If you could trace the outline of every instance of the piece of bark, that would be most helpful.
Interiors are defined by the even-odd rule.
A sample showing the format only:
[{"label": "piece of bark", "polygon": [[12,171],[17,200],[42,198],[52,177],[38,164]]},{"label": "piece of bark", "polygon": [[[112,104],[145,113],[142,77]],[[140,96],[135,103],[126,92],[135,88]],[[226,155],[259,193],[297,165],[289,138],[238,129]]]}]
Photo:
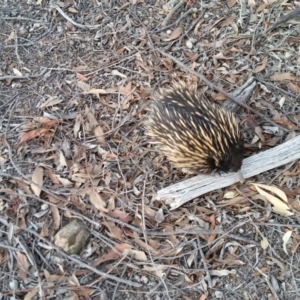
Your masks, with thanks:
[{"label": "piece of bark", "polygon": [[[158,192],[154,199],[157,200],[164,200],[167,205],[169,205],[171,210],[175,209],[187,202],[206,193],[229,186],[239,181],[236,173],[228,173],[221,176],[217,174],[213,175],[199,175],[175,184],[160,190]],[[273,148],[254,155],[243,160],[242,168],[241,170],[245,179],[257,175],[261,173],[281,166],[287,164],[300,158],[300,134],[294,138],[280,145]]]}]

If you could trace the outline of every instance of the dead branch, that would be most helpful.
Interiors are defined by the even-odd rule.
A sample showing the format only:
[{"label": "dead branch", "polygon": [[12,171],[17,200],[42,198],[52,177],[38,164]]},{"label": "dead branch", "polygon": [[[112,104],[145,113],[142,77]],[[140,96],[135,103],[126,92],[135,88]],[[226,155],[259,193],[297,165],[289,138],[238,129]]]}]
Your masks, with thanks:
[{"label": "dead branch", "polygon": [[[209,175],[199,175],[160,190],[155,197],[156,200],[164,200],[169,205],[171,210],[175,209],[187,202],[208,192],[229,186],[239,181],[235,173],[231,173],[220,176],[216,174],[215,176]],[[282,166],[300,158],[300,135],[278,146],[247,158],[243,161],[242,172],[245,179],[249,178],[269,170]]]}]

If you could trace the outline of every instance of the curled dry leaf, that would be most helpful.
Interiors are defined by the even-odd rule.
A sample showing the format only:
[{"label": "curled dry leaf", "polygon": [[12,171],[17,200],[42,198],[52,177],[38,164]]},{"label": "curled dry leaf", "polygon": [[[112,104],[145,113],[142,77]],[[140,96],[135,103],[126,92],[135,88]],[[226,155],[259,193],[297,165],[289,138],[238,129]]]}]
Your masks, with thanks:
[{"label": "curled dry leaf", "polygon": [[[58,208],[54,205],[50,205],[50,208],[52,215],[54,223],[53,227],[55,230],[59,229],[61,220]],[[49,194],[48,196],[50,196]]]},{"label": "curled dry leaf", "polygon": [[109,232],[108,234],[113,238],[115,238],[122,242],[124,241],[124,238],[122,230],[117,226],[116,226],[114,222],[105,221],[101,223],[108,228]]},{"label": "curled dry leaf", "polygon": [[89,193],[89,199],[92,205],[99,210],[103,212],[108,212],[108,210],[104,207],[106,207],[106,203],[102,198],[96,191],[92,190]]},{"label": "curled dry leaf", "polygon": [[32,178],[31,188],[35,195],[38,197],[40,196],[42,185],[43,187],[43,168],[38,166],[37,166],[33,173]]},{"label": "curled dry leaf", "polygon": [[128,244],[124,243],[120,243],[122,244],[118,244],[106,254],[105,254],[100,258],[96,260],[93,264],[94,268],[95,267],[104,262],[115,259],[121,256],[125,253],[127,253],[128,250],[132,248],[132,246]]},{"label": "curled dry leaf", "polygon": [[20,141],[19,142],[16,146],[18,146],[22,143],[26,141],[32,140],[33,139],[37,137],[40,137],[46,134],[49,130],[46,128],[39,128],[25,133],[20,137]]},{"label": "curled dry leaf", "polygon": [[133,219],[134,218],[127,213],[121,210],[117,209],[113,210],[115,211],[109,211],[108,214],[109,215],[112,217],[113,217],[122,221],[123,222],[127,223],[132,221]]},{"label": "curled dry leaf", "polygon": [[286,73],[278,73],[271,76],[270,75],[270,79],[274,81],[291,80],[295,80],[296,78],[297,77],[292,74],[293,73],[288,72]]},{"label": "curled dry leaf", "polygon": [[[264,196],[266,200],[270,202],[273,206],[272,207],[273,211],[280,214],[288,216],[290,216],[294,214],[290,209],[290,207],[285,203],[289,203],[288,202],[287,198],[284,192],[277,188],[273,186],[269,186],[261,184],[253,184],[260,195]],[[278,198],[264,191],[263,189],[267,190],[275,194],[281,198]]]},{"label": "curled dry leaf", "polygon": [[105,90],[103,89],[99,89],[93,88],[91,89],[90,89],[86,92],[89,94],[107,94],[109,93]]},{"label": "curled dry leaf", "polygon": [[62,102],[64,100],[58,99],[49,98],[49,99],[40,105],[39,108],[44,108],[46,107],[53,106]]},{"label": "curled dry leaf", "polygon": [[27,276],[28,270],[30,266],[27,259],[26,255],[18,251],[16,253],[18,259],[17,260],[17,266],[19,270],[18,273],[19,276],[23,279],[27,278]]},{"label": "curled dry leaf", "polygon": [[237,0],[227,0],[227,4],[229,8],[232,8],[237,2]]},{"label": "curled dry leaf", "polygon": [[85,91],[85,92],[90,90],[90,88],[89,84],[86,83],[82,81],[78,80],[77,82],[77,86],[84,91]]},{"label": "curled dry leaf", "polygon": [[286,248],[288,241],[289,241],[292,234],[292,231],[290,230],[288,230],[284,235],[282,239],[283,241],[283,248],[286,254],[288,255],[287,248]]},{"label": "curled dry leaf", "polygon": [[165,41],[169,41],[177,39],[182,33],[182,29],[181,27],[177,27],[177,28],[173,30],[169,37],[164,38],[163,40]]},{"label": "curled dry leaf", "polygon": [[99,125],[97,125],[94,129],[94,134],[96,138],[99,143],[106,144],[105,138],[104,136],[104,132],[101,126]]},{"label": "curled dry leaf", "polygon": [[268,248],[269,244],[267,238],[263,238],[261,241],[261,245],[262,249],[266,250]]},{"label": "curled dry leaf", "polygon": [[266,66],[268,61],[268,57],[265,57],[262,61],[260,65],[257,66],[253,72],[256,73],[258,73],[264,70]]}]

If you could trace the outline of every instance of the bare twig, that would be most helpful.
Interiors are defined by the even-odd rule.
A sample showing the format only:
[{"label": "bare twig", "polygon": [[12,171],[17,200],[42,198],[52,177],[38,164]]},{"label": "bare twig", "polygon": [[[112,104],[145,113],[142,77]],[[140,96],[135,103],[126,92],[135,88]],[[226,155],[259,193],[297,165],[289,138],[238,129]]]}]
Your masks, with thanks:
[{"label": "bare twig", "polygon": [[298,16],[300,13],[300,9],[295,9],[286,15],[282,17],[269,27],[266,29],[265,34],[269,33],[271,31],[277,27],[281,24],[286,22],[287,21],[291,20]]},{"label": "bare twig", "polygon": [[187,0],[180,0],[180,2],[170,11],[165,19],[162,23],[161,26],[164,27],[165,27],[167,23],[173,15],[186,1]]},{"label": "bare twig", "polygon": [[100,27],[101,25],[92,26],[79,24],[77,23],[73,20],[67,15],[64,12],[53,0],[50,3],[50,7],[55,9],[68,21],[76,27],[86,30],[95,29]]}]

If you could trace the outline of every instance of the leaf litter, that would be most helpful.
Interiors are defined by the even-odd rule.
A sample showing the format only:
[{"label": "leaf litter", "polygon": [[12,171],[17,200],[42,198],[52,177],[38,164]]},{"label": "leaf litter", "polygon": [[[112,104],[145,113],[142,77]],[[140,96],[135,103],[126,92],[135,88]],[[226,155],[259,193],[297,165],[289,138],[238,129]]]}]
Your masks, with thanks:
[{"label": "leaf litter", "polygon": [[[21,17],[9,16],[1,10],[2,33],[4,45],[0,84],[4,101],[0,142],[1,187],[0,201],[1,225],[5,243],[1,268],[8,274],[6,286],[14,279],[20,284],[20,297],[33,300],[38,294],[57,297],[56,285],[65,298],[107,299],[138,298],[145,294],[154,299],[207,299],[214,297],[242,299],[248,295],[261,299],[270,293],[279,299],[299,297],[294,275],[299,271],[295,262],[299,257],[299,229],[295,221],[299,212],[299,163],[261,174],[243,184],[212,192],[187,204],[171,213],[164,204],[151,202],[158,189],[182,180],[188,176],[172,168],[162,155],[149,145],[143,127],[149,101],[158,87],[166,86],[173,80],[183,80],[197,85],[210,100],[221,104],[227,99],[221,94],[212,92],[194,76],[183,71],[171,60],[155,52],[152,47],[164,48],[196,70],[202,70],[206,77],[226,91],[232,91],[254,73],[260,81],[254,88],[251,106],[269,116],[279,125],[292,130],[296,136],[299,130],[298,105],[299,81],[297,51],[296,23],[283,23],[266,35],[263,43],[258,34],[297,7],[295,3],[270,1],[237,1],[210,1],[181,1],[170,1],[166,12],[158,1],[135,1],[123,5],[104,2],[100,5],[93,1],[84,7],[68,2],[58,4],[74,23],[59,14],[60,22],[52,28],[52,14],[42,11],[42,0],[33,10],[28,3],[21,3]],[[98,269],[88,269],[83,265],[71,263],[71,256],[63,263],[60,251],[51,242],[51,237],[74,218],[82,219],[90,230],[92,237],[80,255],[81,261]],[[245,156],[274,147],[287,137],[277,128],[266,129],[268,124],[242,109],[237,113],[245,134]],[[76,24],[101,24],[101,29],[84,31]],[[45,283],[37,285],[25,284],[28,277]],[[129,284],[140,284],[140,289],[128,290]],[[18,274],[10,274],[10,264],[16,266]],[[97,271],[114,276],[109,280]],[[6,245],[25,250],[15,252]],[[2,293],[8,296],[12,293],[6,288]],[[15,77],[31,75],[30,80]],[[256,236],[260,231],[262,239],[257,241]],[[16,239],[15,232],[24,239]],[[245,18],[249,23],[244,27]]]}]

